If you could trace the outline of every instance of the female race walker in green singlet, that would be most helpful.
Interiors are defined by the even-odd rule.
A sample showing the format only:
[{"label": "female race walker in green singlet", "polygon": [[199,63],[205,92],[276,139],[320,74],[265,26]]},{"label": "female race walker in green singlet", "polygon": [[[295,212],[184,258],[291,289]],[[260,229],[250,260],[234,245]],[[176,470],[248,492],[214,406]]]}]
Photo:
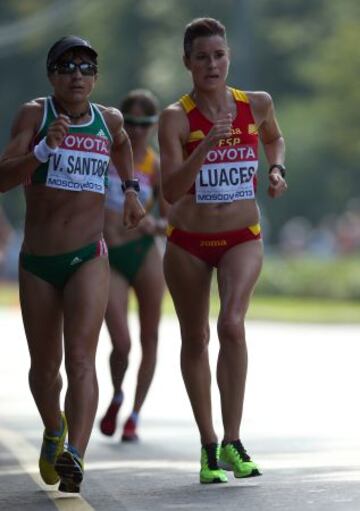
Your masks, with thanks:
[{"label": "female race walker in green singlet", "polygon": [[[123,117],[117,109],[97,105],[88,101],[97,80],[97,53],[90,43],[76,36],[64,36],[49,49],[47,61],[47,74],[53,90],[49,97],[34,99],[22,106],[13,124],[11,138],[0,159],[0,190],[4,192],[20,184],[25,184],[26,214],[24,239],[20,255],[19,275],[21,308],[31,359],[29,378],[30,388],[45,428],[39,462],[40,473],[45,483],[52,485],[60,482],[59,489],[66,492],[78,492],[83,476],[83,459],[92,429],[98,401],[98,387],[95,366],[95,355],[109,292],[109,267],[106,244],[103,238],[105,187],[110,158],[127,184],[123,218],[125,228],[134,228],[145,214],[133,185],[133,166],[131,146],[123,127]],[[60,397],[62,382],[60,372],[63,350],[68,384],[65,397],[65,411],[61,412]]]}]

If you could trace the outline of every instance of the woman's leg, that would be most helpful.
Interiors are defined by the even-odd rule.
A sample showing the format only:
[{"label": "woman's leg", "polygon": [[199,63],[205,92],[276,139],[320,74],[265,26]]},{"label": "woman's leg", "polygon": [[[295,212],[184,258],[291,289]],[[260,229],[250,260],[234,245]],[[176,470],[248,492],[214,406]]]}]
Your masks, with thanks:
[{"label": "woman's leg", "polygon": [[60,393],[62,386],[62,379],[60,373],[60,367],[62,359],[62,329],[63,317],[61,292],[49,283],[19,267],[20,299],[24,326],[30,353],[31,363],[29,374],[29,380],[31,391],[45,427],[39,461],[40,474],[45,483],[51,485],[55,484],[60,480],[54,465],[58,457],[63,451],[65,439],[67,434],[66,419],[60,412]]},{"label": "woman's leg", "polygon": [[111,269],[109,298],[105,315],[105,319],[112,345],[112,351],[110,357],[110,361],[111,377],[114,389],[114,394],[118,394],[121,390],[123,381],[128,364],[129,355],[131,344],[128,322],[128,313],[129,283],[116,271]]},{"label": "woman's leg", "polygon": [[20,302],[24,326],[30,354],[31,364],[29,374],[29,382],[31,391],[45,427],[49,431],[56,432],[61,430],[60,409],[60,393],[62,386],[62,380],[59,372],[62,358],[62,301],[61,294],[54,286],[25,270],[20,265],[19,272]]},{"label": "woman's leg", "polygon": [[109,266],[107,257],[98,257],[83,264],[69,280],[64,289],[64,329],[65,351],[65,364],[68,380],[68,387],[65,400],[65,409],[69,427],[69,443],[83,456],[90,437],[98,403],[98,388],[95,364],[95,358],[100,330],[103,320],[109,292]]},{"label": "woman's leg", "polygon": [[100,429],[103,434],[111,437],[115,432],[117,424],[117,416],[121,405],[123,401],[122,385],[128,365],[129,355],[131,344],[128,322],[128,309],[129,285],[126,279],[120,275],[118,271],[112,269],[110,276],[110,287],[108,304],[105,315],[105,319],[112,345],[112,350],[110,356],[110,366],[111,378],[113,386],[113,395],[110,403],[100,422]]},{"label": "woman's leg", "polygon": [[164,259],[164,268],[166,281],[173,300],[180,325],[182,341],[181,358],[181,367],[186,389],[191,403],[196,422],[200,431],[201,441],[203,445],[217,442],[217,438],[212,421],[211,392],[210,393],[211,377],[208,354],[209,332],[208,316],[209,312],[209,300],[212,270],[208,265],[170,242],[168,242]]},{"label": "woman's leg", "polygon": [[263,254],[262,242],[258,240],[237,245],[230,250],[222,257],[218,269],[218,282],[221,307],[218,320],[218,333],[220,344],[217,371],[218,386],[220,390],[225,442],[238,439],[243,407],[245,384],[247,369],[247,351],[245,337],[244,321],[252,292],[261,270]]},{"label": "woman's leg", "polygon": [[138,372],[137,383],[135,395],[133,411],[139,413],[148,392],[155,371],[158,339],[158,332],[161,310],[161,304],[164,292],[165,285],[162,267],[162,261],[157,248],[154,244],[149,251],[138,273],[134,284],[134,288],[137,298],[139,306],[140,332],[140,337],[142,352],[142,357]]}]

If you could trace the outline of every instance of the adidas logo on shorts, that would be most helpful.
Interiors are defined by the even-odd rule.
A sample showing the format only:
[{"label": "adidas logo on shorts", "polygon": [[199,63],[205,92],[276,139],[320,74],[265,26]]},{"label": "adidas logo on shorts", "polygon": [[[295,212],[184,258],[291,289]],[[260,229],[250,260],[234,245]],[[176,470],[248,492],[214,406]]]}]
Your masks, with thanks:
[{"label": "adidas logo on shorts", "polygon": [[82,262],[82,259],[78,257],[74,257],[72,261],[71,260],[70,265],[74,265],[79,263]]}]

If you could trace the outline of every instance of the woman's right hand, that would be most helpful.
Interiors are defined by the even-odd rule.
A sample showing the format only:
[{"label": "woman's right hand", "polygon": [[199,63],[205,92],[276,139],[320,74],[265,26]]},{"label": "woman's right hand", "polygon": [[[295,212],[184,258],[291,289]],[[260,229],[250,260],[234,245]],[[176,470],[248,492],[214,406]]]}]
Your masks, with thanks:
[{"label": "woman's right hand", "polygon": [[60,146],[68,132],[68,130],[70,123],[70,119],[66,115],[60,114],[49,126],[46,138],[46,143],[50,148],[54,149]]},{"label": "woman's right hand", "polygon": [[232,131],[232,116],[229,112],[224,118],[216,120],[214,124],[204,139],[204,143],[210,148],[215,146],[222,139],[231,137]]}]

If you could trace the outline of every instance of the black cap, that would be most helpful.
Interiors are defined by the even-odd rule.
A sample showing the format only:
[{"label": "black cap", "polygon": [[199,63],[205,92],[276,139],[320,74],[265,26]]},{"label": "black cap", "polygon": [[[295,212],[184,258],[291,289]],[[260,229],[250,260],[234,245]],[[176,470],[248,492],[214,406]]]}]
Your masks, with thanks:
[{"label": "black cap", "polygon": [[53,44],[48,53],[47,60],[47,67],[48,69],[57,62],[60,57],[66,52],[71,49],[78,48],[82,48],[86,49],[93,58],[97,59],[97,53],[88,41],[77,36],[69,35],[70,36],[65,36],[60,39]]}]

